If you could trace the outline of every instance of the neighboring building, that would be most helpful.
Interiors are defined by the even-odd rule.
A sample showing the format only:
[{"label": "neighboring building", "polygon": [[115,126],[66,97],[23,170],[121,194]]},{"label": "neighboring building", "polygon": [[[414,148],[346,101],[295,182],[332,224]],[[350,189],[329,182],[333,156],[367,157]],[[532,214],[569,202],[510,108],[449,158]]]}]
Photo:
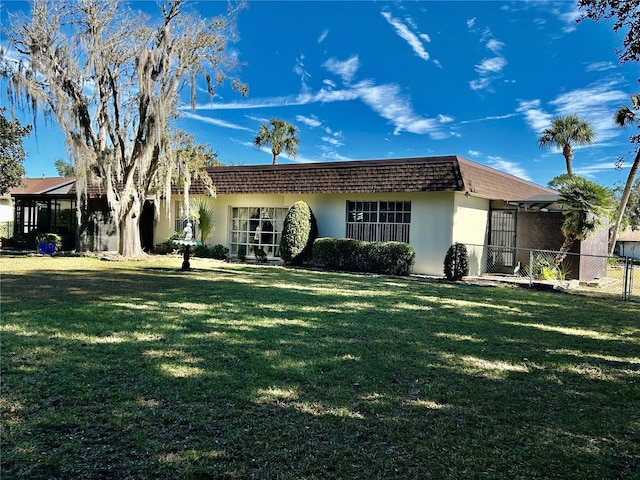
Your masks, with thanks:
[{"label": "neighboring building", "polygon": [[621,232],[616,242],[615,253],[622,257],[628,257],[640,259],[640,230],[626,230]]},{"label": "neighboring building", "polygon": [[[283,220],[290,206],[301,199],[309,204],[317,220],[320,237],[347,237],[365,240],[392,240],[410,243],[416,251],[415,273],[442,276],[444,255],[452,243],[459,242],[469,244],[494,244],[506,247],[500,261],[505,270],[513,272],[517,261],[513,247],[538,248],[539,239],[557,251],[564,241],[560,229],[562,213],[547,212],[558,197],[555,191],[458,156],[298,164],[214,167],[207,170],[218,192],[215,200],[215,228],[207,243],[226,245],[234,256],[242,246],[249,255],[253,246],[262,247],[270,259],[279,259],[279,243]],[[176,194],[170,220],[161,210],[155,230],[155,238],[165,238],[182,229],[185,219],[180,197]],[[481,272],[486,264],[497,259],[476,258],[471,261],[471,275]],[[196,184],[191,191],[192,197],[206,192]],[[540,203],[534,200],[537,196],[552,197],[551,201]]]},{"label": "neighboring building", "polygon": [[0,197],[0,223],[8,223],[13,222],[13,203],[11,197],[9,193],[6,194]]},{"label": "neighboring building", "polygon": [[14,246],[25,248],[35,248],[35,236],[40,233],[55,233],[61,235],[64,249],[74,249],[75,241],[76,222],[75,195],[70,192],[75,183],[75,177],[43,177],[41,178],[23,178],[23,185],[12,188],[9,193],[13,201],[13,238]]},{"label": "neighboring building", "polygon": [[10,246],[13,242],[9,239],[13,238],[13,215],[14,211],[12,198],[9,193],[6,194],[0,197],[0,238],[2,247]]}]

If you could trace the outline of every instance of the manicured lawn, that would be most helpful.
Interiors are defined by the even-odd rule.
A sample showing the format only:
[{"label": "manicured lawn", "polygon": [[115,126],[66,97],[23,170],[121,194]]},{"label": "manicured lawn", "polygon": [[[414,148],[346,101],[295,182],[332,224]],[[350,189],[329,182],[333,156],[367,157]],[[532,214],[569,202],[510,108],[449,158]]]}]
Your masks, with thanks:
[{"label": "manicured lawn", "polygon": [[2,415],[1,478],[14,479],[623,479],[640,478],[640,304],[555,293],[231,264],[193,258],[194,272],[179,273],[180,258],[153,258],[144,262],[104,262],[91,258],[0,258],[1,273]]}]

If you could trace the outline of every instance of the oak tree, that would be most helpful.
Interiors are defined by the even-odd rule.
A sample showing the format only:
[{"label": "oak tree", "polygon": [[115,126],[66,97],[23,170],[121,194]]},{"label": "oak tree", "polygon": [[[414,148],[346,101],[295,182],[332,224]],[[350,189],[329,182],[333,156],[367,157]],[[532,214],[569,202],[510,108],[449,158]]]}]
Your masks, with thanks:
[{"label": "oak tree", "polygon": [[[243,5],[230,5],[226,13],[217,17],[204,19],[187,10],[184,0],[159,1],[160,16],[157,22],[140,12],[129,10],[121,1],[83,0],[33,0],[30,17],[12,16],[7,34],[11,49],[0,54],[0,72],[8,81],[8,90],[11,101],[24,109],[39,110],[54,119],[64,135],[76,167],[79,224],[86,205],[90,188],[97,188],[106,195],[119,234],[119,253],[124,256],[143,256],[139,228],[139,221],[144,201],[150,195],[171,194],[165,176],[171,170],[165,165],[173,160],[168,131],[176,117],[183,90],[190,95],[191,108],[195,108],[197,82],[201,80],[210,96],[236,66],[236,60],[226,47],[234,40],[236,16]],[[231,78],[231,87],[245,95],[248,88],[236,78]]]}]

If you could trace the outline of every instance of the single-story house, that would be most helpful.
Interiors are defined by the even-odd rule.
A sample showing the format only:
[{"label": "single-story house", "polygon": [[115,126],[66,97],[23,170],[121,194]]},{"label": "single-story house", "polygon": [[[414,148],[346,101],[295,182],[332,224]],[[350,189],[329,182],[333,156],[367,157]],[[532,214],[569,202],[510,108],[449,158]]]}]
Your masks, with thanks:
[{"label": "single-story house", "polygon": [[626,230],[620,233],[616,242],[615,251],[616,254],[622,257],[629,257],[637,259],[640,259],[640,230]]},{"label": "single-story house", "polygon": [[[263,249],[271,259],[279,259],[279,244],[283,221],[290,206],[300,199],[308,204],[316,217],[320,237],[353,238],[370,241],[400,241],[410,243],[416,251],[414,273],[442,276],[444,255],[454,242],[481,245],[499,245],[507,248],[499,255],[505,273],[513,272],[518,261],[514,247],[558,250],[564,241],[560,228],[564,218],[554,202],[559,192],[452,154],[447,156],[278,165],[226,166],[209,168],[208,173],[216,188],[217,196],[213,201],[215,213],[215,228],[206,243],[227,245],[233,257],[242,248],[249,253],[257,246]],[[182,229],[186,221],[182,197],[176,195],[173,200],[171,219],[161,212],[157,220],[154,238],[163,239]],[[482,273],[487,264],[496,260],[486,258],[486,251],[484,257],[472,259],[470,274]],[[599,238],[591,250],[602,250],[606,255],[606,232],[604,242]],[[206,194],[202,186],[193,185],[191,198]],[[588,242],[576,242],[573,251],[581,251]]]},{"label": "single-story house", "polygon": [[[235,257],[242,248],[249,256],[255,247],[263,249],[269,259],[278,260],[280,237],[285,216],[293,203],[304,200],[313,210],[321,237],[354,238],[369,241],[399,241],[411,244],[416,252],[414,273],[441,276],[445,252],[455,242],[477,245],[493,245],[504,249],[481,249],[482,253],[470,259],[470,274],[484,273],[490,265],[493,272],[513,273],[519,264],[526,264],[529,255],[519,248],[558,250],[564,240],[560,229],[564,217],[555,202],[559,197],[556,191],[458,156],[445,156],[317,163],[212,167],[206,170],[216,188],[217,196],[211,200],[214,212],[214,229],[206,241],[208,245],[223,244]],[[30,185],[25,191],[11,192],[16,208],[15,229],[19,237],[47,231],[75,233],[75,223],[67,220],[75,216],[75,192],[72,179],[58,179]],[[182,231],[188,219],[180,192],[175,189],[170,210],[165,200],[160,200],[155,217],[153,201],[147,200],[141,219],[141,235],[144,248],[149,251],[175,233]],[[84,241],[89,250],[117,250],[117,235],[103,194],[95,187],[89,191],[89,209],[76,241]],[[594,239],[575,243],[572,252],[606,255],[607,237],[604,229]],[[602,273],[577,266],[571,268],[580,279],[599,277]],[[195,182],[190,191],[191,200],[206,197],[204,185]]]}]

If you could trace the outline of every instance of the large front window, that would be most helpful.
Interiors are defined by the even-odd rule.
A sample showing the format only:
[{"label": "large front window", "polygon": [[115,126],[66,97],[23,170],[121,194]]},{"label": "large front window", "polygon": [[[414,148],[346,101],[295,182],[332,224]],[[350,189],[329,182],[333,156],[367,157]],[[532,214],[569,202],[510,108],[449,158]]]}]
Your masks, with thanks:
[{"label": "large front window", "polygon": [[288,212],[288,208],[264,207],[231,207],[231,228],[230,251],[231,255],[238,255],[238,251],[242,251],[248,256],[255,254],[256,250],[262,249],[268,257],[279,257],[279,244],[284,220]]},{"label": "large front window", "polygon": [[347,201],[347,237],[367,241],[397,241],[409,243],[409,238],[411,218],[411,201],[386,201],[360,202]]}]

